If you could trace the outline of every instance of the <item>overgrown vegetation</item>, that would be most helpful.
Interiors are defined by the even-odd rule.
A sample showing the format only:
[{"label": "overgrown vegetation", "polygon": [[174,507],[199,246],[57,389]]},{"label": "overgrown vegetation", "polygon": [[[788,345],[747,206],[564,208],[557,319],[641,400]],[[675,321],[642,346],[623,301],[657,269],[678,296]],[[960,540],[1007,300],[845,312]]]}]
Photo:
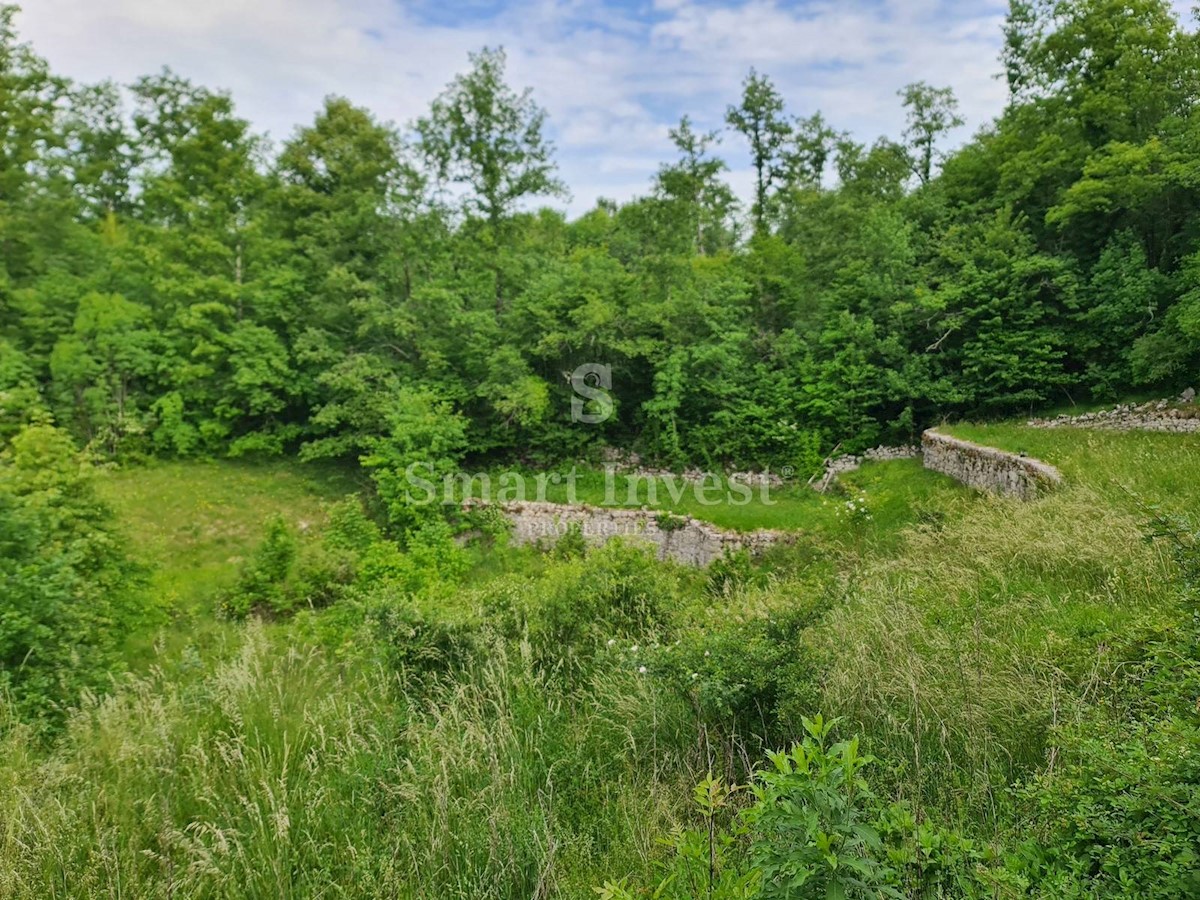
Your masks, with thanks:
[{"label": "overgrown vegetation", "polygon": [[[502,530],[487,545],[461,547],[437,524],[397,545],[354,497],[327,507],[319,534],[303,534],[276,517],[222,583],[228,614],[249,617],[198,640],[160,644],[155,661],[102,695],[87,693],[50,740],[20,704],[7,707],[0,785],[0,886],[11,897],[91,896],[119,882],[139,896],[277,895],[462,896],[584,895],[685,897],[820,896],[1190,896],[1195,891],[1197,697],[1200,693],[1194,585],[1196,520],[1145,505],[1197,452],[1195,437],[1050,433],[1010,428],[1014,440],[1052,442],[1070,479],[1066,488],[1026,505],[981,498],[944,503],[866,543],[856,529],[807,537],[760,564],[733,557],[705,572],[658,563],[636,548],[570,546],[550,556],[506,547]],[[1195,507],[1193,483],[1167,507]]]}]

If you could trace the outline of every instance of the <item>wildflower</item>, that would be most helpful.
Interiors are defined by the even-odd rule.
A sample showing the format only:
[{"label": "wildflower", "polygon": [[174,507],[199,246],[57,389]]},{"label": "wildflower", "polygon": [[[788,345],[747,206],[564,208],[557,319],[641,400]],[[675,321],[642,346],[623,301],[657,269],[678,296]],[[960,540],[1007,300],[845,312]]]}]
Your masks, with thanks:
[{"label": "wildflower", "polygon": [[639,650],[639,646],[635,644],[630,648],[632,653],[637,653]]},{"label": "wildflower", "polygon": [[607,646],[610,648],[615,646],[617,642],[615,638],[610,638],[607,642]]},{"label": "wildflower", "polygon": [[696,672],[692,672],[691,675],[692,680],[695,680],[699,678],[699,674]]},{"label": "wildflower", "polygon": [[639,667],[638,672],[641,674],[645,674],[647,671],[647,667],[643,665]]}]

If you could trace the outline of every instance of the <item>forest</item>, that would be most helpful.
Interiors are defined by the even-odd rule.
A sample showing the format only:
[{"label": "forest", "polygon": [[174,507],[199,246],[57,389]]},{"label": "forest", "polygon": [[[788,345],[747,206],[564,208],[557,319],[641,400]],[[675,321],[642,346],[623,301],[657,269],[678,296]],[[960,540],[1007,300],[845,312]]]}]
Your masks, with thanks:
[{"label": "forest", "polygon": [[[838,128],[837,110],[794,109],[766,72],[751,70],[711,133],[684,116],[669,134],[676,151],[636,198],[567,217],[545,109],[507,74],[504,49],[481,47],[417,121],[396,124],[337,95],[279,144],[258,135],[227,93],[165,70],[128,84],[79,84],[59,75],[17,31],[18,8],[0,5],[0,897],[580,897],[584,898],[1189,897],[1200,894],[1200,451],[1195,436],[1039,431],[1015,424],[1036,413],[1179,395],[1200,373],[1200,35],[1163,0],[1010,0],[1003,33],[1004,112],[952,150],[947,137],[962,125],[952,85],[896,85],[906,129],[864,144]],[[578,466],[592,474],[615,452],[670,471],[786,472],[777,510],[755,507],[720,525],[794,528],[800,538],[760,559],[735,554],[702,571],[674,565],[619,542],[597,549],[570,533],[546,553],[512,545],[497,516],[414,502],[405,475]],[[905,461],[865,465],[830,499],[804,487],[831,455],[917,442],[923,429],[941,424],[958,434],[1061,464],[1068,487],[1027,505],[976,496]],[[604,415],[580,418],[580,367],[605,369]],[[753,166],[752,197],[736,196],[722,152],[737,146]]]}]

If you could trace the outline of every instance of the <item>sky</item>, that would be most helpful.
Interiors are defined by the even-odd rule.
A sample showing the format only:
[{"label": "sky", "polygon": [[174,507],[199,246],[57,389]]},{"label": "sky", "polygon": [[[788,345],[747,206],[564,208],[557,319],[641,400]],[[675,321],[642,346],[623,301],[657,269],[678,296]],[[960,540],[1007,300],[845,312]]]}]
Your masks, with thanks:
[{"label": "sky", "polygon": [[[722,127],[725,108],[739,97],[741,81],[752,66],[774,79],[794,116],[821,111],[832,126],[866,143],[881,135],[900,137],[904,114],[896,91],[915,80],[954,88],[966,125],[948,139],[959,144],[1000,112],[1006,95],[998,59],[1007,0],[444,0],[22,0],[18,28],[58,73],[86,83],[110,78],[124,84],[167,67],[205,86],[231,91],[239,113],[278,143],[312,120],[326,95],[342,95],[402,128],[420,115],[451,78],[468,66],[468,54],[485,46],[503,46],[509,57],[509,83],[528,88],[547,111],[561,176],[571,189],[571,199],[550,203],[579,215],[602,197],[623,200],[645,193],[659,165],[673,157],[668,131],[686,113],[703,129]],[[752,181],[740,137],[726,133],[719,151],[731,164],[729,180],[744,198]],[[1182,13],[1192,0],[1176,0]]]}]

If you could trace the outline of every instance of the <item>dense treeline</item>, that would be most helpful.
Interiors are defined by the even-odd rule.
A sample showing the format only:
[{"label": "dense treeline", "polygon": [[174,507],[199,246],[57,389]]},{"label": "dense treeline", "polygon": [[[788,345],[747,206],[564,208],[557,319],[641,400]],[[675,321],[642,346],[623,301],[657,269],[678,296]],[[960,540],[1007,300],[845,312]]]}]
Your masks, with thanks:
[{"label": "dense treeline", "polygon": [[[1003,45],[1010,102],[1002,117],[948,159],[937,150],[958,120],[952,91],[918,83],[899,92],[909,120],[902,138],[859,146],[818,114],[794,118],[768,77],[752,71],[721,135],[699,132],[686,117],[672,133],[679,158],[661,167],[646,196],[621,206],[606,202],[574,221],[533,204],[562,194],[541,108],[505,84],[503,53],[485,50],[403,134],[338,97],[280,147],[271,147],[237,116],[231,99],[165,72],[128,86],[73,84],[58,76],[14,31],[15,7],[0,7],[0,560],[10,601],[0,651],[0,685],[28,713],[100,683],[121,635],[147,615],[133,598],[138,578],[119,551],[56,423],[95,458],[277,454],[359,461],[370,470],[396,533],[417,523],[401,475],[414,460],[447,470],[468,454],[550,460],[583,454],[605,442],[634,446],[669,464],[807,467],[831,448],[907,438],[938,416],[1010,412],[1057,400],[1181,386],[1200,362],[1200,113],[1200,45],[1159,0],[1013,3]],[[613,366],[615,416],[588,428],[571,424],[571,373],[587,362]],[[747,144],[755,174],[752,202],[743,210],[723,179],[720,140]]]},{"label": "dense treeline", "polygon": [[[672,133],[679,157],[661,168],[645,196],[621,205],[604,201],[574,221],[534,204],[563,193],[537,102],[505,85],[503,52],[484,49],[417,122],[402,132],[337,96],[279,147],[268,146],[236,112],[232,98],[164,72],[127,86],[74,84],[56,75],[14,31],[14,8],[0,11],[0,427],[8,429],[40,408],[99,454],[233,455],[298,451],[306,457],[364,458],[383,470],[418,452],[451,460],[464,452],[561,458],[603,441],[634,445],[669,464],[806,465],[817,452],[907,437],[939,416],[1010,413],[1053,402],[1182,386],[1200,359],[1200,112],[1200,45],[1161,0],[1013,0],[1002,55],[1011,98],[1004,114],[945,160],[938,149],[959,120],[951,90],[917,83],[900,92],[910,123],[901,138],[857,144],[819,114],[795,118],[767,76],[751,72],[723,135],[699,133],[686,117]],[[595,428],[571,427],[569,374],[584,362],[613,366],[615,416]],[[752,203],[742,210],[723,179],[720,141],[748,145],[756,176]]]}]

